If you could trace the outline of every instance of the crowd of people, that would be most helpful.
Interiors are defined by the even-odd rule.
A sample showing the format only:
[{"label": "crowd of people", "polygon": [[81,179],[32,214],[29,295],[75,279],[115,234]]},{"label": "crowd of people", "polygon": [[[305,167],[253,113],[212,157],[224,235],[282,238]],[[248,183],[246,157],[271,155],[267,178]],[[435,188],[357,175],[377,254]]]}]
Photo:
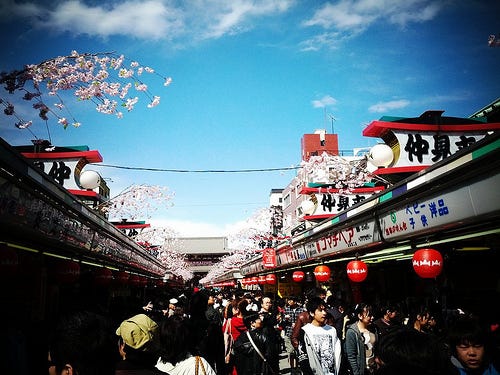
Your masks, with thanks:
[{"label": "crowd of people", "polygon": [[61,319],[51,332],[48,357],[50,375],[57,375],[263,375],[280,374],[280,357],[288,356],[287,372],[292,374],[317,375],[414,374],[499,375],[499,356],[498,325],[487,327],[479,317],[465,311],[438,311],[429,306],[423,306],[407,311],[408,306],[393,304],[378,306],[362,303],[350,306],[322,288],[313,288],[302,296],[287,296],[283,298],[257,291],[233,290],[227,292],[204,290],[154,300],[137,307],[136,313],[115,325],[108,317],[92,312],[77,312]]}]

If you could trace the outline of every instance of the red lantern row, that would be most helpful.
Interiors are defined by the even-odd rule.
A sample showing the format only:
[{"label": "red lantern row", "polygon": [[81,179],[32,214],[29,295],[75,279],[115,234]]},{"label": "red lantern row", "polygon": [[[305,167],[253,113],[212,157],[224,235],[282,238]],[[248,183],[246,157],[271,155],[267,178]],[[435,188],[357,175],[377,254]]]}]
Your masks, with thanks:
[{"label": "red lantern row", "polygon": [[[441,254],[435,249],[420,249],[414,253],[412,261],[413,267],[418,276],[425,278],[435,278],[441,273],[443,265],[443,259]],[[365,262],[356,259],[348,263],[346,269],[347,275],[350,280],[354,282],[362,282],[367,278],[368,272],[368,268]],[[273,274],[265,276],[254,277],[242,280],[242,285],[271,284],[275,284],[277,277]],[[329,280],[331,274],[329,266],[324,265],[319,265],[314,270],[315,279],[319,282],[325,282]],[[302,282],[306,274],[302,271],[294,271],[291,278],[295,282]]]},{"label": "red lantern row", "polygon": [[242,285],[255,285],[259,284],[261,285],[268,284],[272,285],[276,283],[277,277],[276,279],[276,275],[272,274],[267,274],[269,275],[262,275],[258,277],[256,276],[250,278],[242,279],[241,281]]}]

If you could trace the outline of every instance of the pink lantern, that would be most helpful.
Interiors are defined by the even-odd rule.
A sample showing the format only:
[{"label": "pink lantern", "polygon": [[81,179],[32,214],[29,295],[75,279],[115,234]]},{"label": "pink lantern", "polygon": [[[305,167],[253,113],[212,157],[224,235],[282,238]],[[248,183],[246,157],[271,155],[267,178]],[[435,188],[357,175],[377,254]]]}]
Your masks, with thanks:
[{"label": "pink lantern", "polygon": [[305,274],[303,271],[295,271],[294,273],[293,271],[292,277],[293,281],[298,282],[302,282],[304,280]]},{"label": "pink lantern", "polygon": [[320,282],[325,282],[329,280],[330,276],[330,269],[328,266],[324,265],[320,265],[314,268],[314,275],[317,281]]},{"label": "pink lantern", "polygon": [[368,272],[368,268],[365,262],[364,262],[360,260],[352,260],[354,261],[350,261],[347,265],[347,275],[350,280],[354,282],[361,282],[365,280],[367,276]]},{"label": "pink lantern", "polygon": [[412,261],[413,267],[418,276],[422,278],[435,278],[441,273],[443,265],[443,260],[442,256],[440,252],[434,249],[428,248],[424,248],[416,251],[413,256]]},{"label": "pink lantern", "polygon": [[266,283],[272,285],[274,285],[276,282],[276,275],[274,274],[268,274],[266,277]]}]

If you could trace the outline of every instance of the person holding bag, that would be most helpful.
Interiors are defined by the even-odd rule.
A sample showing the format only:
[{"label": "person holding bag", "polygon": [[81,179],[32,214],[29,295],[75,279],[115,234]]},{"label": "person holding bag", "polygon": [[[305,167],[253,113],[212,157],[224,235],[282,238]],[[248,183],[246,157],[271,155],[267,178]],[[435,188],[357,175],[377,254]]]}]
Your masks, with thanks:
[{"label": "person holding bag", "polygon": [[245,333],[240,335],[233,345],[233,351],[234,361],[238,375],[268,375],[275,374],[274,370],[268,365],[267,360],[269,353],[269,339],[264,333],[261,319],[259,314],[251,314],[244,317],[245,326],[249,329]]}]

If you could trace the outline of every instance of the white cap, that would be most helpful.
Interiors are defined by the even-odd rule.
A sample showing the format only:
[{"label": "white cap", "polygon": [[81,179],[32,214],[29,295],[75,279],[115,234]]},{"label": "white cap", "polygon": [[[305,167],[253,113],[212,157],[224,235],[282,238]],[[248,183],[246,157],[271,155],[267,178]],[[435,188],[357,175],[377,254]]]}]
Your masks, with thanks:
[{"label": "white cap", "polygon": [[174,298],[170,299],[169,302],[170,304],[174,304],[174,305],[178,303],[178,300]]}]

